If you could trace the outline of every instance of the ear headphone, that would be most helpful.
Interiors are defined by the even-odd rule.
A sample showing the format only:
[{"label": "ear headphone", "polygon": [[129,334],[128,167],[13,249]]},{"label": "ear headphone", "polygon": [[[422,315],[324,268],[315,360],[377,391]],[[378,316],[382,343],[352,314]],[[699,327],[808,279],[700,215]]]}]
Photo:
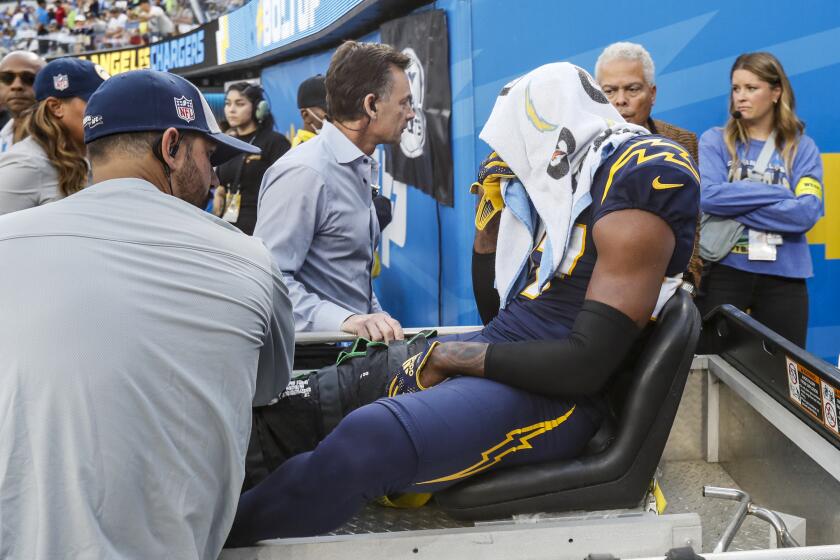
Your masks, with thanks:
[{"label": "ear headphone", "polygon": [[182,136],[183,135],[179,134],[175,143],[170,146],[168,152],[169,156],[173,158],[176,157],[182,137]]},{"label": "ear headphone", "polygon": [[266,97],[265,98],[263,87],[253,84],[246,88],[245,92],[253,92],[259,97],[259,101],[254,104],[254,118],[258,123],[262,123],[269,114],[271,110],[270,105]]},{"label": "ear headphone", "polygon": [[[160,161],[165,176],[169,187],[169,195],[173,194],[171,182],[171,171],[169,166],[163,157],[161,145],[164,135],[162,134],[153,145],[152,150],[154,157]],[[177,154],[183,135],[179,133],[175,142],[168,147],[167,154],[173,159]]]}]

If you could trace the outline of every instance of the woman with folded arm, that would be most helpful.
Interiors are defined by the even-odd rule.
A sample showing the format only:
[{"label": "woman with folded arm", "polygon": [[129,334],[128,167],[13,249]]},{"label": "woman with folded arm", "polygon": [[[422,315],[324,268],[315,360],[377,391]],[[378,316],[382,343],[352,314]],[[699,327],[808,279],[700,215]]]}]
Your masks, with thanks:
[{"label": "woman with folded arm", "polygon": [[[716,127],[705,132],[700,139],[701,209],[706,215],[701,233],[701,246],[714,247],[717,261],[708,263],[708,274],[697,302],[703,314],[722,304],[731,304],[750,313],[754,318],[799,346],[805,347],[808,319],[808,294],[805,279],[814,274],[806,234],[814,225],[823,212],[822,167],[819,151],[813,140],[804,133],[804,124],[796,117],[794,93],[780,62],[770,53],[758,52],[739,55],[731,70],[730,116],[724,128]],[[705,222],[711,216],[727,229],[730,242],[711,244],[712,235]]]}]

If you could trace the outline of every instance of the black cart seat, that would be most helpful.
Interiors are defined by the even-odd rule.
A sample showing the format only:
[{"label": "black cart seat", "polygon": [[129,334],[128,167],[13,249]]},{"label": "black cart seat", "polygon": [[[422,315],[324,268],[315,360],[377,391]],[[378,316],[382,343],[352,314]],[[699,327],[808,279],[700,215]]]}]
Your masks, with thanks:
[{"label": "black cart seat", "polygon": [[605,422],[592,441],[586,454],[576,459],[513,467],[473,477],[438,494],[437,502],[448,514],[460,519],[496,519],[526,513],[633,508],[643,499],[662,454],[676,414],[700,333],[700,316],[689,293],[680,288],[666,304],[635,359],[615,376],[607,396],[615,417]]}]

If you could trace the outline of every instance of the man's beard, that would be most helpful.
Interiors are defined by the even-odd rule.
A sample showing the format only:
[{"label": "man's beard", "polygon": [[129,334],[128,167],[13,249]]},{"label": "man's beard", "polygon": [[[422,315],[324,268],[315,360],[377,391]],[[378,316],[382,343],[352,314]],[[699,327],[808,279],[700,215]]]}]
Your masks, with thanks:
[{"label": "man's beard", "polygon": [[183,168],[172,173],[172,182],[177,185],[178,192],[175,196],[200,208],[204,207],[206,203],[207,193],[207,185],[203,184],[200,171],[191,155],[187,155]]}]

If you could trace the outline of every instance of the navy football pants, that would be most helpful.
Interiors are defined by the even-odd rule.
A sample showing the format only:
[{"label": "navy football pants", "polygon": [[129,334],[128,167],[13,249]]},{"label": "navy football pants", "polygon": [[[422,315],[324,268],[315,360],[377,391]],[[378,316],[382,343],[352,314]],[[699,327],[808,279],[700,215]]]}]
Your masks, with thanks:
[{"label": "navy football pants", "polygon": [[398,492],[434,492],[472,476],[498,467],[574,457],[579,454],[600,423],[600,414],[589,400],[573,402],[539,396],[485,379],[463,377],[455,378],[422,392],[378,400],[351,413],[313,451],[300,454],[288,460],[258,485],[242,495],[227,545],[241,546],[269,538],[298,537],[322,534],[340,526],[370,500]]}]

